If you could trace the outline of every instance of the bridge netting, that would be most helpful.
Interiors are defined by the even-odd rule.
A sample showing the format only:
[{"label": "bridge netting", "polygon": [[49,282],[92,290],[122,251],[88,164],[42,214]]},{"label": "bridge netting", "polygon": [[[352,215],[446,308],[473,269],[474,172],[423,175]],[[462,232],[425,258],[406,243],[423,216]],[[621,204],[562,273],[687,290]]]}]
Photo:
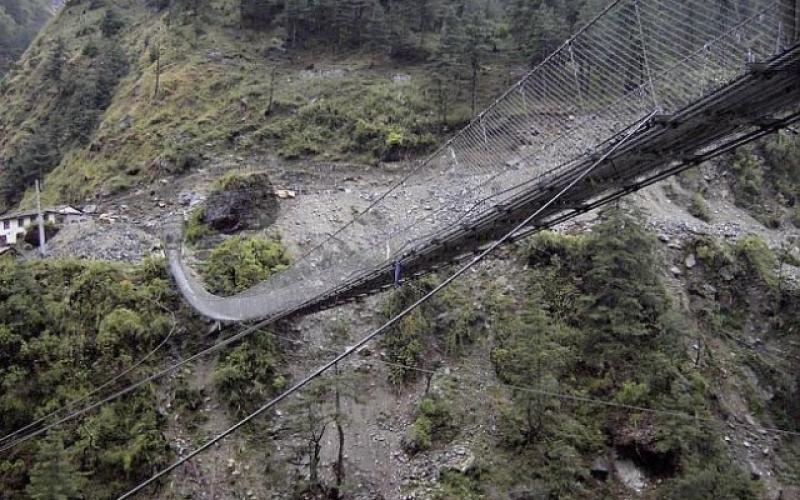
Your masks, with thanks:
[{"label": "bridge netting", "polygon": [[395,262],[402,262],[436,241],[439,234],[482,217],[530,188],[532,182],[545,182],[580,160],[598,154],[631,126],[654,112],[669,115],[693,104],[745,74],[750,66],[777,56],[796,44],[796,0],[619,0],[612,3],[437,150],[408,171],[371,204],[333,234],[321,234],[306,253],[296,256],[292,266],[250,289],[229,298],[211,295],[182,259],[181,220],[166,227],[168,264],[184,297],[200,314],[223,321],[243,321],[267,318],[294,310],[379,268],[391,272]]}]

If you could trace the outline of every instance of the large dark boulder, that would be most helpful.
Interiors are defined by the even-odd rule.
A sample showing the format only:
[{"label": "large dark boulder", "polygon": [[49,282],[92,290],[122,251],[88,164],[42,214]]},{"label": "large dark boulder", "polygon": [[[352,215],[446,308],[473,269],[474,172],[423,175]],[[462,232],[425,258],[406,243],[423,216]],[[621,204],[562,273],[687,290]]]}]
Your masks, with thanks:
[{"label": "large dark boulder", "polygon": [[265,174],[259,173],[246,175],[227,176],[221,181],[218,189],[209,195],[203,213],[203,222],[216,231],[228,234],[243,230],[252,230],[266,227],[273,224],[278,214],[278,205],[273,186]]}]

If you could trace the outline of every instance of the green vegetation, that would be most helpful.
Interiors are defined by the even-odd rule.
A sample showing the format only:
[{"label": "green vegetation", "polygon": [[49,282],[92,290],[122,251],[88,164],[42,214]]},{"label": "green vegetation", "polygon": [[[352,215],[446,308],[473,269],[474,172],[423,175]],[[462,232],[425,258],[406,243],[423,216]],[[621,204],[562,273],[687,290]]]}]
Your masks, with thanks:
[{"label": "green vegetation", "polygon": [[[733,244],[720,244],[708,238],[696,238],[692,245],[704,270],[703,281],[713,285],[715,292],[708,302],[701,302],[696,313],[707,330],[714,335],[736,339],[743,339],[753,327],[762,341],[774,341],[792,338],[800,329],[797,312],[800,305],[800,291],[793,287],[784,286],[777,271],[778,259],[761,238],[748,236]],[[746,367],[757,376],[758,383],[770,387],[773,395],[771,400],[765,401],[757,395],[750,378],[744,376],[745,394],[751,412],[761,417],[771,418],[788,428],[798,428],[796,397],[796,381],[791,373],[786,373],[778,369],[775,356],[764,357],[756,350],[745,350],[738,355],[742,365],[735,368],[740,370]],[[797,351],[789,346],[782,350],[788,356]],[[700,284],[690,284],[694,288],[699,288]]]},{"label": "green vegetation", "polygon": [[[371,85],[355,81],[346,81],[326,89],[315,101],[300,105],[294,113],[277,117],[264,127],[255,132],[254,139],[280,144],[278,151],[284,158],[295,158],[322,155],[329,157],[349,157],[372,163],[378,160],[389,161],[423,153],[437,142],[436,132],[440,124],[426,112],[429,105],[415,86],[398,91],[391,83],[375,83]],[[353,101],[350,96],[357,92],[362,93],[357,101]],[[461,120],[468,118],[462,115]]]},{"label": "green vegetation", "polygon": [[33,39],[41,28],[51,16],[51,2],[47,0],[0,0],[0,80]]},{"label": "green vegetation", "polygon": [[755,235],[748,235],[732,244],[721,243],[711,238],[699,237],[692,242],[692,247],[698,258],[707,268],[714,284],[731,295],[728,299],[721,302],[724,304],[745,301],[748,292],[747,287],[754,283],[762,285],[769,289],[777,289],[778,281],[776,274],[777,259],[764,240]]},{"label": "green vegetation", "polygon": [[203,266],[203,276],[210,289],[213,293],[231,295],[242,291],[266,279],[271,275],[282,270],[290,264],[290,260],[282,243],[278,238],[267,239],[255,237],[236,236],[225,241],[212,251],[208,259]]},{"label": "green vegetation", "polygon": [[[424,356],[426,338],[434,332],[434,322],[436,307],[435,301],[431,300],[416,309],[403,319],[382,338],[381,344],[387,351],[388,360],[393,363],[413,367],[422,366],[422,362],[428,357]],[[423,296],[435,286],[433,277],[415,282],[413,287],[408,285],[402,287],[393,292],[382,305],[380,311],[382,316],[388,319],[393,317]],[[418,372],[398,366],[391,368],[391,379],[394,383],[399,384],[413,380],[417,377]]]},{"label": "green vegetation", "polygon": [[[1,120],[4,127],[12,131],[2,142],[2,155],[6,161],[0,182],[0,207],[10,208],[18,203],[35,179],[42,179],[60,163],[63,157],[76,148],[89,147],[97,127],[105,111],[109,107],[116,92],[117,85],[129,70],[129,57],[122,49],[116,30],[101,39],[93,41],[93,50],[79,51],[76,40],[67,41],[66,32],[54,37],[39,40],[28,63],[33,67],[12,76],[3,94],[5,105]],[[117,180],[117,189],[129,186]],[[80,178],[72,181],[79,185],[86,179]]]},{"label": "green vegetation", "polygon": [[[191,330],[191,319],[182,314],[180,300],[170,288],[163,262],[149,261],[136,268],[104,263],[63,261],[18,261],[0,258],[0,385],[0,433],[5,435],[83,395],[141,358],[158,344],[174,327],[170,309]],[[157,468],[166,465],[171,458],[164,432],[167,424],[164,415],[157,408],[156,386],[148,385],[87,415],[79,421],[60,426],[45,437],[33,438],[0,457],[0,479],[4,496],[11,498],[72,498],[103,499],[116,496]],[[150,363],[162,360],[160,353]]]},{"label": "green vegetation", "polygon": [[180,174],[233,147],[268,149],[288,158],[312,157],[376,163],[423,154],[487,103],[513,79],[509,68],[537,61],[577,24],[585,22],[599,7],[592,2],[560,2],[538,8],[509,0],[478,1],[430,0],[407,2],[381,2],[377,0],[319,1],[312,4],[279,0],[211,0],[207,2],[101,0],[68,3],[4,84],[0,125],[9,133],[0,140],[0,155],[10,172],[0,182],[5,207],[31,202],[29,189],[34,178],[47,176],[45,202],[77,202],[100,192],[110,194],[160,176]]},{"label": "green vegetation", "polygon": [[800,139],[785,132],[781,132],[748,148],[742,148],[732,155],[730,168],[733,173],[733,189],[736,203],[751,212],[755,218],[771,228],[781,227],[785,220],[800,228],[800,214],[798,194],[800,188]]},{"label": "green vegetation", "polygon": [[[464,288],[454,285],[450,290],[432,299],[406,316],[382,338],[381,343],[387,352],[388,358],[393,364],[430,369],[437,366],[436,355],[446,355],[457,356],[470,344],[474,341],[477,335],[484,327],[480,317],[481,313],[468,302]],[[422,279],[406,283],[389,295],[380,308],[380,314],[388,319],[393,317],[427,293],[436,285],[437,280],[436,276],[428,276]],[[390,377],[393,383],[402,384],[415,380],[420,373],[400,366],[392,366],[390,370]]]},{"label": "green vegetation", "polygon": [[237,172],[233,171],[227,173],[215,181],[214,185],[217,191],[224,191],[236,189],[242,187],[247,187],[247,185],[244,181],[245,178]]},{"label": "green vegetation", "polygon": [[443,472],[440,477],[438,486],[439,490],[435,492],[432,498],[435,500],[479,500],[487,498],[481,486],[480,477],[470,477],[455,471],[448,470]]},{"label": "green vegetation", "polygon": [[284,388],[286,380],[279,370],[281,362],[280,353],[269,335],[256,333],[247,338],[244,342],[222,357],[216,367],[213,376],[214,382],[220,394],[225,398],[232,409],[239,415],[249,414],[264,403],[270,395]]},{"label": "green vegetation", "polygon": [[[497,301],[494,308],[497,341],[491,357],[500,379],[508,385],[510,400],[500,408],[502,445],[516,456],[515,461],[543,495],[559,497],[585,494],[590,486],[588,463],[611,445],[622,451],[639,450],[632,456],[649,473],[666,479],[662,492],[684,492],[687,484],[710,485],[705,491],[736,492],[738,498],[756,498],[756,491],[728,461],[715,426],[701,427],[682,419],[599,406],[578,405],[553,395],[562,394],[608,400],[618,403],[710,416],[713,409],[706,375],[692,365],[684,353],[692,328],[674,309],[661,282],[655,241],[640,225],[638,217],[613,208],[605,211],[602,221],[589,236],[575,237],[544,233],[534,238],[528,248],[532,268],[526,279],[529,284],[523,299]],[[488,481],[514,481],[491,469]]]},{"label": "green vegetation", "polygon": [[213,234],[213,230],[208,225],[203,222],[204,218],[204,212],[202,207],[196,207],[191,213],[185,227],[185,240],[190,244],[195,244],[207,236]]},{"label": "green vegetation", "polygon": [[[612,449],[636,462],[650,477],[660,479],[654,494],[668,498],[701,497],[756,498],[761,494],[758,483],[751,481],[732,463],[722,439],[724,426],[629,409],[634,406],[674,411],[709,419],[715,416],[718,367],[712,358],[694,359],[686,354],[688,346],[709,331],[701,313],[697,322],[675,308],[661,279],[662,264],[656,239],[643,228],[639,214],[610,207],[589,235],[573,236],[544,232],[531,239],[525,249],[529,267],[523,276],[524,290],[516,292],[484,286],[480,290],[494,344],[490,359],[506,390],[495,395],[491,411],[496,417],[497,431],[480,454],[487,459],[474,474],[446,473],[437,488],[435,498],[481,498],[493,492],[523,489],[544,497],[613,496],[613,483],[603,483],[591,477],[589,464]],[[474,341],[485,313],[475,309],[472,292],[462,287],[451,296],[430,301],[420,314],[407,317],[382,342],[390,362],[435,369],[437,356],[447,355],[447,339],[460,324],[467,325],[464,347]],[[725,276],[728,266],[736,278],[728,285],[742,289],[728,298],[723,279],[714,284],[722,300],[739,310],[754,286],[774,291],[776,260],[762,240],[748,236],[735,244],[711,246],[713,240],[686,249],[697,253],[699,274],[691,279],[707,280],[707,274]],[[437,389],[423,397],[402,444],[409,454],[444,447],[460,435],[463,422],[473,417],[451,399],[452,395]],[[744,362],[769,386],[781,388],[769,406],[754,393],[746,397],[757,418],[787,420],[791,407],[792,382],[755,358]],[[390,295],[381,309],[386,317],[397,312],[436,285],[433,277],[410,286],[406,284]],[[785,330],[797,298],[790,292],[774,322]],[[392,379],[398,383],[412,380],[415,373],[392,368]],[[624,407],[585,404],[581,398],[606,400]]]},{"label": "green vegetation", "polygon": [[706,201],[700,193],[694,193],[691,198],[688,208],[688,212],[695,217],[705,222],[711,222],[711,213]]},{"label": "green vegetation", "polygon": [[416,417],[406,437],[403,441],[403,446],[406,451],[413,454],[423,451],[430,450],[435,443],[445,442],[452,438],[457,429],[456,424],[453,420],[453,414],[443,397],[429,394],[421,400],[417,409]]}]

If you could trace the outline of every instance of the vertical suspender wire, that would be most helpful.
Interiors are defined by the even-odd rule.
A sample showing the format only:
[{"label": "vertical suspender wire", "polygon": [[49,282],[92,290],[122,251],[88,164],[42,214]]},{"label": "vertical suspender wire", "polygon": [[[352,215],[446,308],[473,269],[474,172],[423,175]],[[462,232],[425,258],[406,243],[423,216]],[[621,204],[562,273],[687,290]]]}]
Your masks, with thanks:
[{"label": "vertical suspender wire", "polygon": [[646,37],[644,33],[644,29],[639,8],[639,0],[634,0],[634,7],[636,15],[638,28],[640,35],[645,68],[646,70],[650,88],[651,96],[656,109],[660,110],[662,109],[659,103],[658,95],[655,86],[649,62]]},{"label": "vertical suspender wire", "polygon": [[587,111],[586,103],[584,101],[578,70],[577,62],[574,56],[573,46],[571,42],[568,48],[570,60],[573,70],[572,72],[574,77],[575,82],[576,90],[578,97],[579,105],[582,113],[586,113]]}]

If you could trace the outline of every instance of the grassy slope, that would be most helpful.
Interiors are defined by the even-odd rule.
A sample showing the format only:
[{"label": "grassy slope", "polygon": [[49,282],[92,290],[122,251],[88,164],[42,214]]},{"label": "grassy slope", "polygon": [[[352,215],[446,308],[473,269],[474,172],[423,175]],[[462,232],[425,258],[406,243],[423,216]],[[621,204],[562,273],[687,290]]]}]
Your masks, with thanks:
[{"label": "grassy slope", "polygon": [[[141,180],[178,172],[216,154],[243,147],[266,150],[287,158],[356,159],[370,164],[424,153],[442,137],[469,118],[467,84],[451,106],[447,124],[442,124],[436,110],[431,68],[423,64],[397,66],[382,56],[363,52],[335,54],[326,48],[287,53],[280,49],[280,32],[239,32],[232,0],[217,0],[198,17],[173,16],[144,9],[139,2],[117,2],[125,20],[118,44],[127,52],[131,70],[120,83],[88,145],[62,148],[63,157],[47,180],[46,201],[78,202],[98,192],[110,193],[129,188]],[[54,107],[53,86],[44,78],[45,63],[57,38],[66,41],[70,64],[79,64],[87,57],[80,52],[96,35],[84,35],[85,27],[99,26],[106,9],[84,12],[84,5],[66,8],[25,58],[21,69],[8,82],[0,115],[0,158],[11,158],[29,133],[36,131],[47,116],[60,111]],[[484,68],[479,93],[488,100],[510,82],[508,61],[490,62]],[[157,67],[155,46],[160,48],[161,70],[159,93],[155,92]],[[397,73],[411,76],[410,81],[393,79]],[[272,111],[266,114],[271,93],[273,97]]]},{"label": "grassy slope", "polygon": [[0,0],[0,78],[4,75],[13,63],[18,58],[40,30],[50,18],[52,13],[51,2],[47,0]]}]

